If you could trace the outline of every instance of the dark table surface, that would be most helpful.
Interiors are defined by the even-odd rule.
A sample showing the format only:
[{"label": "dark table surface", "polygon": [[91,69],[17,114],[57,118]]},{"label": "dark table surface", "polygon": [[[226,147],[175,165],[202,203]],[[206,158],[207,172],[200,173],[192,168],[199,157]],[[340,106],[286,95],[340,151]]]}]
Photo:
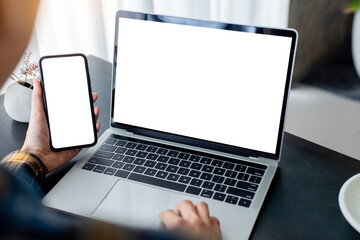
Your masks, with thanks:
[{"label": "dark table surface", "polygon": [[[344,155],[315,144],[285,132],[281,162],[265,201],[252,234],[252,239],[359,239],[360,235],[348,224],[342,215],[338,203],[338,194],[342,185],[346,180],[360,171],[360,162]],[[88,56],[93,91],[99,93],[99,99],[96,105],[100,107],[100,113],[99,120],[102,124],[99,136],[109,127],[111,64],[93,56]],[[24,139],[27,125],[13,121],[7,115],[3,106],[3,94],[0,98],[0,158],[4,157],[11,151],[20,149]],[[66,172],[74,164],[76,158],[47,177],[47,183],[44,190],[48,191]]]}]

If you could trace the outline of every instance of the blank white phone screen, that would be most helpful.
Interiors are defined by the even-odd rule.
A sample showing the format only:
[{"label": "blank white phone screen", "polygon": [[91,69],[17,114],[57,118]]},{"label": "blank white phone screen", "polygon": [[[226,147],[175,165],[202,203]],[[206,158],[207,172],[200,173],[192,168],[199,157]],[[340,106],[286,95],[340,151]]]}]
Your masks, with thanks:
[{"label": "blank white phone screen", "polygon": [[84,145],[92,144],[95,140],[91,107],[89,96],[86,70],[84,57],[79,56],[44,58],[41,63],[42,67],[42,76],[44,85],[51,138],[52,146],[57,149],[61,148]]}]

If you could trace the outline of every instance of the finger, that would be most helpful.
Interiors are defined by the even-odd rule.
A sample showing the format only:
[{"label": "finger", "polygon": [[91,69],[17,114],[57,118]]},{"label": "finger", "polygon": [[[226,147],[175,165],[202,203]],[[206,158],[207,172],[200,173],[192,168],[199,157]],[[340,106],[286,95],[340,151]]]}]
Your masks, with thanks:
[{"label": "finger", "polygon": [[201,201],[197,203],[196,206],[197,211],[200,217],[205,223],[209,223],[211,222],[210,219],[209,211],[208,206],[205,202]]},{"label": "finger", "polygon": [[99,113],[100,110],[99,107],[94,107],[94,109],[95,121],[99,120],[98,119]]},{"label": "finger", "polygon": [[211,222],[213,226],[220,227],[220,221],[215,217],[211,216],[210,219]]},{"label": "finger", "polygon": [[171,229],[178,228],[184,224],[184,220],[177,214],[172,210],[167,210],[162,212],[158,215],[162,222],[163,222],[167,229]]},{"label": "finger", "polygon": [[44,107],[42,95],[42,89],[39,80],[35,79],[34,78],[33,85],[33,90],[31,98],[31,113],[30,113],[32,117],[30,119],[35,117],[37,115],[44,115]]},{"label": "finger", "polygon": [[175,208],[176,212],[180,214],[185,220],[193,219],[199,216],[196,209],[192,202],[188,200],[184,200],[180,202],[175,206]]},{"label": "finger", "polygon": [[101,124],[100,122],[97,122],[96,125],[97,132],[99,132]]},{"label": "finger", "polygon": [[98,94],[93,92],[92,94],[92,98],[94,103],[96,102],[98,98]]}]

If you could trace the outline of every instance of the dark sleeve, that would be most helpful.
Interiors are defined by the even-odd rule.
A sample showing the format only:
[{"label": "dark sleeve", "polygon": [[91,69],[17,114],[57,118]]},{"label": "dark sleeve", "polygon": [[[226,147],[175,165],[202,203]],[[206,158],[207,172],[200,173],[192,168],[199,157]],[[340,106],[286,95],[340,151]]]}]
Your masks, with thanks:
[{"label": "dark sleeve", "polygon": [[41,194],[39,187],[45,175],[44,169],[42,163],[36,163],[31,161],[38,160],[30,155],[30,157],[26,157],[27,153],[16,152],[8,156],[5,160],[1,162],[0,173],[0,217],[1,221],[0,228],[0,239],[100,239],[145,239],[151,239],[170,240],[181,239],[176,235],[172,235],[166,232],[137,230],[80,217],[66,215],[55,211],[45,207],[41,204]]}]

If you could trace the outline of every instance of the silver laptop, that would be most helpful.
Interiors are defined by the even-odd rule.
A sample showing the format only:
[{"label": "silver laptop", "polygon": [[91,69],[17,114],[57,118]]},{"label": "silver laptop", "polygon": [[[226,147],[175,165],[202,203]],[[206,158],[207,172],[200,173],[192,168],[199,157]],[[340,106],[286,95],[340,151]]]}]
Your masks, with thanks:
[{"label": "silver laptop", "polygon": [[208,203],[211,214],[219,218],[224,239],[245,239],[249,237],[279,163],[283,136],[286,104],[291,81],[297,38],[296,30],[276,29],[197,20],[135,12],[118,11],[116,21],[111,106],[111,126],[100,138],[96,146],[90,148],[71,170],[43,199],[45,206],[80,215],[124,225],[143,228],[157,228],[161,226],[157,213],[172,208],[180,201],[186,199],[196,202],[202,200]]}]

